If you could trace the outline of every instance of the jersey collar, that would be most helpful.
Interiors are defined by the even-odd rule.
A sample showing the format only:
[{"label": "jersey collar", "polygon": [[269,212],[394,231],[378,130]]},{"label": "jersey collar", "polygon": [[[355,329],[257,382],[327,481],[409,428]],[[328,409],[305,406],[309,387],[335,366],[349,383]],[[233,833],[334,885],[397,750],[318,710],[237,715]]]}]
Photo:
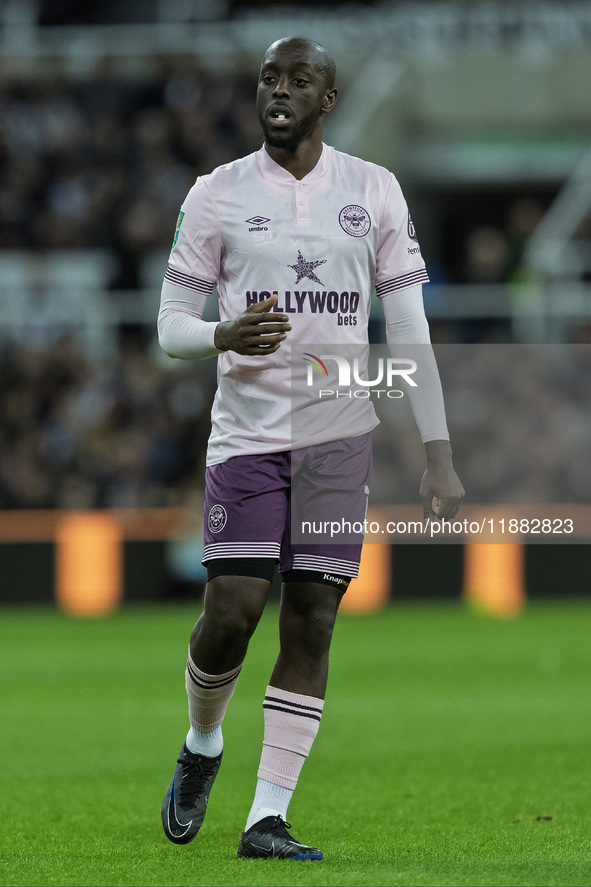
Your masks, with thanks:
[{"label": "jersey collar", "polygon": [[[256,160],[263,177],[271,179],[279,183],[292,183],[297,181],[292,174],[275,162],[270,156],[263,145],[261,149],[255,153]],[[305,183],[312,183],[318,181],[328,173],[330,166],[334,149],[323,143],[321,155],[316,165],[301,181]]]}]

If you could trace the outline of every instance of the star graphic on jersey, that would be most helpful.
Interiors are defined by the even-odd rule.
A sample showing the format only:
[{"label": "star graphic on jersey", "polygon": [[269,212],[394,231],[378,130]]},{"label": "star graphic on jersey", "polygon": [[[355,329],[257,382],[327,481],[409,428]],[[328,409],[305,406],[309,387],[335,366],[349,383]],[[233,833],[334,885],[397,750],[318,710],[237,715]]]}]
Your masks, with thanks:
[{"label": "star graphic on jersey", "polygon": [[293,268],[297,276],[296,285],[304,278],[311,280],[318,283],[323,286],[322,281],[312,272],[315,268],[327,262],[325,260],[308,262],[303,257],[300,250],[298,250],[298,259],[297,263],[287,266]]}]

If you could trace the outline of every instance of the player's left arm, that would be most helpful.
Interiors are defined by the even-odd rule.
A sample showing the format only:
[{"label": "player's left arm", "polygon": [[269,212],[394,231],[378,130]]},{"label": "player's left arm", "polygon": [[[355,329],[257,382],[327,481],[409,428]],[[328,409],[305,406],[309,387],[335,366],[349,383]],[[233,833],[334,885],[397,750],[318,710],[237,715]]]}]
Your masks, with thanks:
[{"label": "player's left arm", "polygon": [[457,513],[463,500],[465,493],[464,489],[454,469],[451,445],[449,440],[425,441],[426,467],[422,477],[419,493],[423,509],[424,521],[429,521],[433,516],[443,520],[451,520]]},{"label": "player's left arm", "polygon": [[420,495],[425,521],[434,517],[441,519],[452,519],[458,511],[465,494],[464,489],[454,469],[452,451],[446,418],[443,393],[438,369],[430,340],[429,328],[424,309],[422,286],[416,285],[387,294],[381,300],[385,318],[387,341],[392,357],[416,363],[412,376],[415,385],[405,384],[405,390],[409,398],[415,420],[425,447],[426,463],[420,486]]}]

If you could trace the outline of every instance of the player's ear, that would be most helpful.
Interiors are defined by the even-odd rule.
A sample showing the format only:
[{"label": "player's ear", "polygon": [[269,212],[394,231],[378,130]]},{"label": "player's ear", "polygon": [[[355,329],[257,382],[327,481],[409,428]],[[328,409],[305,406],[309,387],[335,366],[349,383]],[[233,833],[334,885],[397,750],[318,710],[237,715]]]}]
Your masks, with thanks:
[{"label": "player's ear", "polygon": [[325,113],[329,113],[335,105],[337,98],[337,91],[336,87],[331,89],[327,90],[323,98],[322,109]]}]

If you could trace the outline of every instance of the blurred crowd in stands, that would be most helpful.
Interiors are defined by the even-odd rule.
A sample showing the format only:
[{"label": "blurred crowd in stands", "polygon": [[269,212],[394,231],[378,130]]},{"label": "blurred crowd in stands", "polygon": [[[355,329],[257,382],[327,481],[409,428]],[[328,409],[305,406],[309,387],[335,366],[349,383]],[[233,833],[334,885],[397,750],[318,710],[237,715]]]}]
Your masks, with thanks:
[{"label": "blurred crowd in stands", "polygon": [[[540,518],[547,515],[546,506],[553,504],[587,504],[591,499],[591,401],[588,382],[591,372],[591,349],[588,345],[491,343],[483,347],[479,344],[435,344],[434,348],[445,395],[447,420],[452,437],[455,467],[467,491],[466,502],[470,504],[531,504],[539,508]],[[383,398],[375,403],[382,424],[374,431],[374,470],[372,496],[373,504],[410,503],[416,500],[416,486],[424,468],[424,458],[419,436],[407,404]]]},{"label": "blurred crowd in stands", "polygon": [[163,364],[150,341],[135,330],[121,334],[118,358],[114,361],[90,359],[75,337],[63,336],[44,346],[15,343],[0,356],[0,508],[32,508],[157,507],[181,505],[202,484],[205,448],[209,430],[209,415],[215,379],[215,362],[207,362],[197,368],[192,363],[175,361],[174,369]]},{"label": "blurred crowd in stands", "polygon": [[[250,64],[242,66],[239,58],[231,75],[205,70],[194,57],[158,57],[129,77],[105,57],[94,70],[74,79],[55,67],[38,76],[5,73],[0,81],[0,251],[46,252],[92,248],[104,250],[114,257],[109,290],[141,290],[143,260],[169,249],[179,206],[197,176],[259,147],[262,140],[253,105],[256,84]],[[38,329],[34,339],[0,330],[0,508],[77,508],[181,505],[201,489],[211,401],[215,385],[215,360],[196,364],[164,358],[155,340],[155,311],[152,325],[124,325],[117,331],[115,353],[101,357],[89,353],[75,334],[53,329]],[[515,202],[504,230],[479,225],[466,237],[460,262],[438,269],[439,281],[503,283],[519,274],[519,254],[544,209],[533,200]],[[399,500],[415,500],[419,481],[405,469],[404,442],[398,442],[395,459],[390,451],[391,484]],[[510,331],[499,323],[472,330],[465,340],[510,341]],[[497,401],[494,423],[513,424],[518,407]],[[573,479],[562,477],[554,495],[577,496]],[[453,419],[469,432],[458,398],[451,403]],[[473,469],[475,479],[495,476],[482,462]],[[471,440],[487,436],[482,411]],[[464,479],[472,501],[479,499],[471,478]],[[449,339],[449,332],[434,324],[442,342]],[[540,400],[530,427],[535,430]],[[380,330],[374,327],[375,341],[381,341]],[[479,399],[472,391],[472,408]],[[386,421],[384,434],[393,434]],[[580,431],[586,441],[591,430]],[[378,439],[378,448],[390,439]]]},{"label": "blurred crowd in stands", "polygon": [[179,206],[198,175],[212,170],[215,166],[260,147],[262,140],[253,107],[256,79],[241,72],[222,76],[202,69],[194,57],[161,57],[146,61],[147,67],[131,76],[121,72],[110,58],[100,59],[94,71],[76,79],[57,70],[35,76],[5,75],[0,82],[0,249],[28,248],[42,250],[94,247],[110,250],[118,259],[111,287],[124,289],[140,287],[138,263],[144,254],[169,246]]},{"label": "blurred crowd in stands", "polygon": [[[194,56],[146,60],[141,70],[127,76],[109,59],[102,59],[92,72],[74,78],[57,69],[34,76],[15,73],[0,78],[0,250],[6,254],[21,250],[36,254],[93,248],[105,251],[115,258],[109,288],[115,291],[142,288],[142,260],[169,249],[179,206],[198,174],[258,148],[263,140],[252,108],[256,81],[240,69],[222,77],[201,68]],[[123,326],[117,333],[116,358],[91,356],[77,337],[56,326],[31,323],[17,334],[3,326],[0,353],[0,508],[74,508],[179,505],[201,481],[215,374],[214,361],[198,366],[164,358],[155,341],[156,307],[151,327]],[[41,293],[41,300],[49,302],[50,293]],[[15,290],[13,298],[26,297]]]}]

